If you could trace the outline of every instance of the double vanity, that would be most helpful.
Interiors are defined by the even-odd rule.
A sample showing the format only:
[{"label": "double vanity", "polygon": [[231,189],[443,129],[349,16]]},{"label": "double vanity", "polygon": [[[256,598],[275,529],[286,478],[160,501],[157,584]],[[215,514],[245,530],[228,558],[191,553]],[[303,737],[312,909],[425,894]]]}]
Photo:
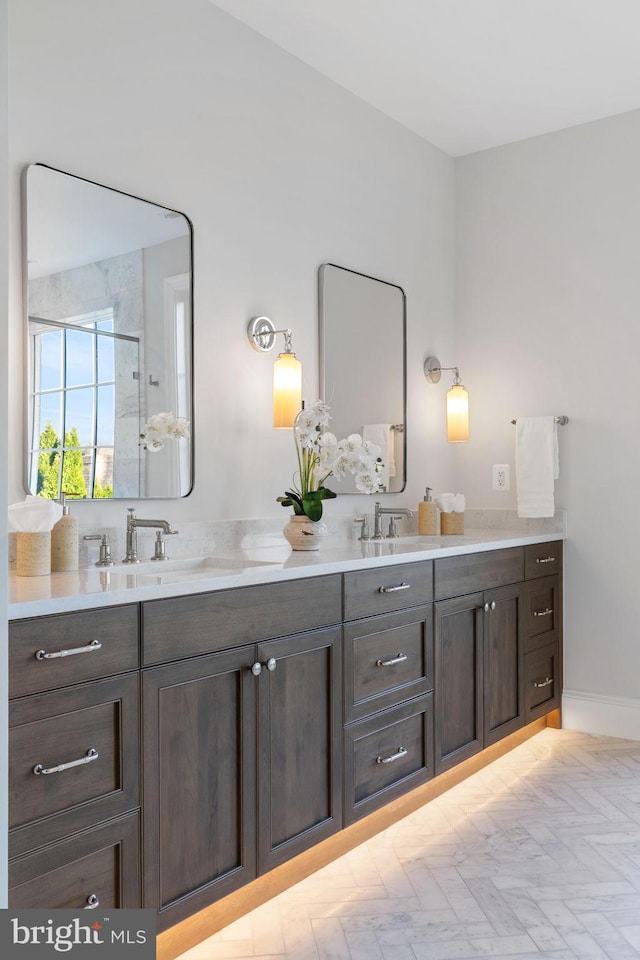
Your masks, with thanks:
[{"label": "double vanity", "polygon": [[344,833],[506,738],[558,714],[562,685],[562,534],[484,533],[477,536],[435,538],[405,537],[392,543],[336,542],[319,554],[294,554],[281,545],[139,566],[134,573],[119,566],[26,580],[10,577],[10,903],[12,907],[152,907],[158,911],[158,931],[165,931],[282,867],[304,852]]}]

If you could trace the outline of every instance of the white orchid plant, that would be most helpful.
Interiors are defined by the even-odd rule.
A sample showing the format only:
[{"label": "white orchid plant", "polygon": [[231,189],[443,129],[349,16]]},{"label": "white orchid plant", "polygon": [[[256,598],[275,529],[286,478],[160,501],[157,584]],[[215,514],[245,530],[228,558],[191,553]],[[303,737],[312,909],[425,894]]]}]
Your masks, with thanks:
[{"label": "white orchid plant", "polygon": [[141,444],[146,451],[156,452],[163,448],[166,440],[171,439],[177,440],[189,438],[189,421],[183,418],[177,417],[169,412],[162,412],[149,417],[145,424],[144,432],[140,434]]},{"label": "white orchid plant", "polygon": [[325,482],[332,476],[339,480],[349,473],[355,476],[355,483],[359,492],[373,494],[381,490],[383,465],[380,448],[358,434],[353,434],[339,441],[334,434],[326,430],[330,419],[328,404],[318,400],[298,414],[293,428],[298,467],[293,479],[293,487],[276,499],[285,507],[293,507],[294,513],[300,516],[306,515],[313,522],[322,518],[323,500],[336,498],[337,494],[325,486]]}]

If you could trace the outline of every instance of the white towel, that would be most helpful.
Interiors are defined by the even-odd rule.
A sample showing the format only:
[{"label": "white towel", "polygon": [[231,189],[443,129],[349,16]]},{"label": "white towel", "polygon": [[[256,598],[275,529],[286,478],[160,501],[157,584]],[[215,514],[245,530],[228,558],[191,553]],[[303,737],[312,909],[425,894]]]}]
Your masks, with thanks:
[{"label": "white towel", "polygon": [[372,442],[380,448],[380,456],[384,464],[384,468],[380,477],[382,485],[388,489],[388,479],[395,476],[396,472],[394,451],[395,433],[391,424],[365,424],[363,428],[363,440]]},{"label": "white towel", "polygon": [[559,475],[559,457],[557,431],[557,425],[553,416],[519,418],[516,422],[516,449],[515,454],[518,509],[518,517],[552,517],[555,511],[554,496],[554,481]]}]

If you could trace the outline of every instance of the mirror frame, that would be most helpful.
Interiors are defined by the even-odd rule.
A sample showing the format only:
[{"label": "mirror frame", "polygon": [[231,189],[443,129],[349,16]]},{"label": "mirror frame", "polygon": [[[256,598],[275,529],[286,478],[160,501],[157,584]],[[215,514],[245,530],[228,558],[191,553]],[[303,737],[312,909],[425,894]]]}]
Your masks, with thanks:
[{"label": "mirror frame", "polygon": [[[375,496],[401,493],[406,489],[407,483],[407,314],[406,295],[404,289],[397,284],[330,262],[325,262],[319,266],[317,275],[318,281],[318,320],[319,342],[319,389],[320,399],[330,403],[326,396],[326,372],[325,349],[326,334],[325,325],[325,301],[323,288],[325,268],[329,267],[337,269],[349,274],[394,288],[400,293],[402,306],[402,375],[403,379],[402,390],[403,421],[402,440],[403,468],[402,485],[397,490],[387,491],[381,491]],[[341,490],[341,494],[358,494],[357,490]]]},{"label": "mirror frame", "polygon": [[[115,497],[107,499],[122,502],[129,500],[174,500],[187,498],[193,492],[195,483],[195,372],[194,368],[195,348],[194,281],[194,229],[192,219],[182,211],[78,175],[41,162],[33,162],[24,167],[21,174],[22,275],[22,293],[24,336],[24,361],[23,365],[24,379],[23,394],[25,398],[23,416],[23,435],[25,442],[23,461],[23,484],[27,493],[31,494],[29,483],[30,473],[30,454],[29,431],[33,413],[31,395],[31,358],[29,323],[29,284],[28,265],[29,235],[28,212],[28,174],[30,169],[40,167],[91,185],[178,215],[186,221],[188,232],[189,267],[190,282],[189,287],[190,337],[187,351],[190,375],[189,408],[189,459],[190,481],[189,490],[179,495],[154,496],[146,495]],[[104,501],[92,496],[73,501],[91,503]]]}]

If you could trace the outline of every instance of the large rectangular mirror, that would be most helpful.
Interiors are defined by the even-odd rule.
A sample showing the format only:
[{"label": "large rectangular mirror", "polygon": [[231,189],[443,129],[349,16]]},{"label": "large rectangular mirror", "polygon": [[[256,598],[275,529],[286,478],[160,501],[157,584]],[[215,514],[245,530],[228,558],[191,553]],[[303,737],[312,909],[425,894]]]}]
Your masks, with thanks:
[{"label": "large rectangular mirror", "polygon": [[149,419],[165,412],[192,427],[192,227],[184,214],[43,165],[28,166],[24,179],[28,392],[26,485],[29,492],[56,499],[64,489],[73,498],[169,498],[186,496],[193,486],[193,440],[189,437],[170,436],[149,450],[140,440]]},{"label": "large rectangular mirror", "polygon": [[[380,440],[387,469],[384,493],[402,492],[406,483],[406,300],[402,287],[327,262],[319,268],[320,395],[331,407],[331,431],[341,438],[357,432],[376,441]],[[353,478],[341,480],[340,493],[357,493]]]}]

